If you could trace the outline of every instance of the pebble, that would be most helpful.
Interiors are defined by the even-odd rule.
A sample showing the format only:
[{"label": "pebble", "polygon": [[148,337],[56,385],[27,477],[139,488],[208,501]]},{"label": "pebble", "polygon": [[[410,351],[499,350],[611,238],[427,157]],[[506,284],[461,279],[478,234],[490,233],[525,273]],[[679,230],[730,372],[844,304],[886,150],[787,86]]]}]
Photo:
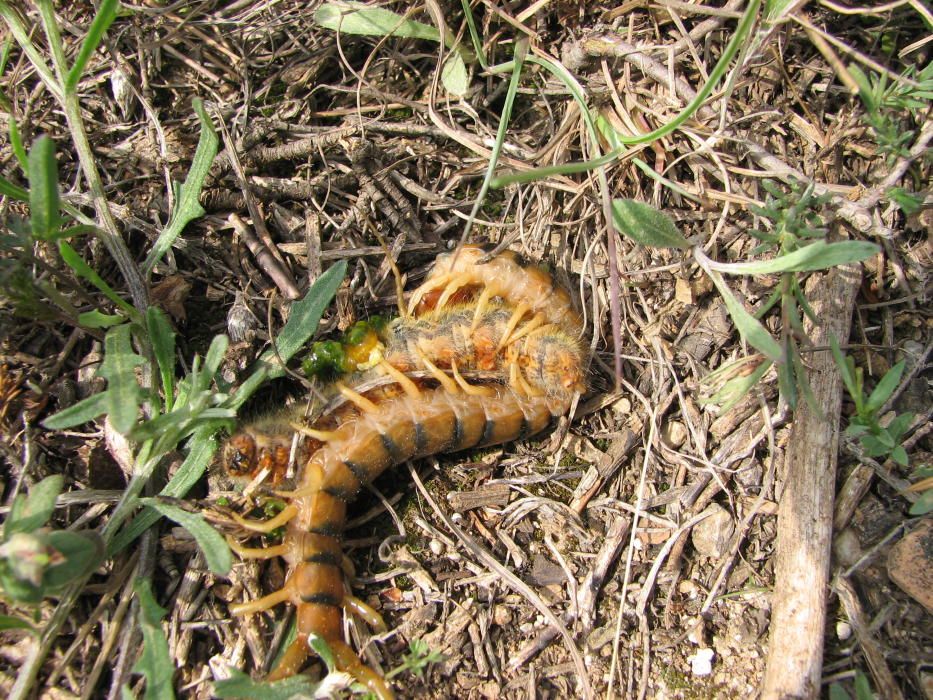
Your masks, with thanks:
[{"label": "pebble", "polygon": [[709,676],[712,672],[712,661],[715,654],[712,648],[701,648],[688,658],[691,665],[691,670],[694,676]]},{"label": "pebble", "polygon": [[906,593],[925,608],[929,613],[933,614],[933,519],[926,519],[892,547],[887,560],[888,576]]},{"label": "pebble", "polygon": [[662,426],[661,439],[666,445],[672,449],[677,449],[685,443],[688,433],[687,429],[683,423],[679,421],[671,421]]},{"label": "pebble", "polygon": [[735,529],[733,518],[729,512],[717,504],[712,504],[706,511],[713,511],[710,515],[696,525],[693,529],[691,537],[692,543],[699,554],[714,558],[719,558],[725,554]]}]

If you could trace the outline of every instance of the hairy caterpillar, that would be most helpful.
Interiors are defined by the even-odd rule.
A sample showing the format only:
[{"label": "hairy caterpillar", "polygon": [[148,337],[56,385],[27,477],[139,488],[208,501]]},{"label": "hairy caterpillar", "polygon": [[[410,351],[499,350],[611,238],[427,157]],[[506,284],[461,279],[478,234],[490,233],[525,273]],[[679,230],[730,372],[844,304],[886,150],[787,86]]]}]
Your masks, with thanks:
[{"label": "hairy caterpillar", "polygon": [[[305,424],[288,415],[271,418],[230,438],[223,454],[228,471],[242,476],[268,469],[277,484],[288,462],[293,434],[298,433],[296,456],[299,472],[293,491],[280,494],[290,502],[280,514],[266,521],[236,520],[249,531],[267,533],[286,525],[282,544],[265,548],[233,547],[243,558],[285,557],[291,572],[283,588],[258,600],[231,607],[234,614],[258,613],[284,601],[296,605],[299,634],[269,678],[275,680],[298,672],[309,654],[308,636],[315,633],[329,643],[340,668],[352,674],[382,699],[393,697],[381,676],[362,664],[342,638],[342,615],[345,608],[379,627],[382,618],[360,601],[345,594],[340,541],[348,504],[364,486],[390,466],[421,456],[507,442],[541,431],[553,417],[569,410],[575,392],[583,390],[583,354],[573,333],[579,328],[565,292],[554,287],[542,271],[521,266],[513,254],[491,260],[514,277],[509,285],[486,285],[484,273],[470,274],[470,265],[446,266],[460,275],[445,282],[432,272],[414,303],[418,317],[397,319],[382,331],[378,353],[370,341],[353,351],[377,368],[366,374],[351,374],[331,387],[340,396]],[[546,308],[527,295],[546,291],[550,302]],[[477,249],[470,247],[464,251],[478,261]],[[460,371],[460,365],[474,381],[470,384]],[[384,375],[373,389],[372,376]]]}]

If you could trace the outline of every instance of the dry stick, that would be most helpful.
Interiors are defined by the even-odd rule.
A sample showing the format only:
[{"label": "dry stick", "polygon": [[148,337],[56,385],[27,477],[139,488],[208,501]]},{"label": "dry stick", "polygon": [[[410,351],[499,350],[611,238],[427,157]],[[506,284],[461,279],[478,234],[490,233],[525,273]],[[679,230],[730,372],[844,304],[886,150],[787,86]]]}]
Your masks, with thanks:
[{"label": "dry stick", "polygon": [[564,625],[538,595],[523,581],[510,570],[505,567],[490,553],[478,544],[460,528],[439,508],[416,472],[409,462],[409,470],[416,487],[437,515],[478,560],[497,574],[505,584],[525,597],[559,632],[564,639],[568,650],[572,658],[585,699],[590,700],[594,697],[584,661],[572,637]]},{"label": "dry stick", "polygon": [[231,214],[228,220],[236,232],[243,240],[261,268],[273,281],[284,296],[289,299],[296,299],[301,295],[291,276],[273,255],[271,251],[257,238],[253,232],[237,214]]},{"label": "dry stick", "polygon": [[889,700],[903,700],[903,695],[892,674],[885,660],[884,653],[872,634],[870,626],[866,620],[855,590],[851,583],[844,577],[837,577],[833,580],[833,588],[837,594],[855,633],[860,647],[865,656],[880,696]]},{"label": "dry stick", "polygon": [[[836,468],[838,456],[842,381],[837,366],[828,352],[813,355],[808,377],[817,405],[816,412],[805,402],[798,406],[790,438],[784,489],[779,508],[770,643],[761,696],[763,700],[786,698],[815,698],[819,696],[827,598]],[[831,337],[848,338],[855,297],[861,278],[861,267],[849,265],[835,268],[826,275],[814,275],[808,283],[807,296],[822,325],[815,328],[808,322],[812,342],[818,346],[828,345]]]}]

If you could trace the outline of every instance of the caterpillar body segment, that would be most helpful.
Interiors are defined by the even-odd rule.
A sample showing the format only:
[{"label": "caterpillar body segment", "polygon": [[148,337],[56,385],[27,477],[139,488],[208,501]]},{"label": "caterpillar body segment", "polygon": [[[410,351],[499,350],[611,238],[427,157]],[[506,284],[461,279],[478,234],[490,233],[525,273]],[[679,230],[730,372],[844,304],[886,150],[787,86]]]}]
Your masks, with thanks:
[{"label": "caterpillar body segment", "polygon": [[269,678],[282,678],[297,672],[309,653],[307,641],[310,634],[321,636],[332,648],[342,669],[355,676],[381,698],[393,697],[377,674],[361,664],[343,640],[342,616],[344,609],[359,610],[357,602],[346,597],[340,544],[348,505],[364,485],[370,483],[388,467],[416,457],[504,443],[539,432],[547,426],[552,416],[566,412],[570,403],[555,402],[544,396],[523,396],[505,384],[488,384],[489,394],[452,393],[433,381],[421,380],[418,397],[402,392],[395,396],[371,396],[366,399],[378,402],[379,412],[370,412],[351,404],[338,416],[330,415],[321,419],[332,438],[316,447],[305,466],[289,507],[296,511],[289,519],[281,550],[292,571],[282,590],[234,609],[235,614],[259,612],[281,602],[291,601],[297,608],[297,640]]},{"label": "caterpillar body segment", "polygon": [[494,297],[500,297],[508,306],[516,308],[525,303],[532,313],[542,315],[547,321],[565,329],[575,339],[582,335],[582,321],[574,309],[568,292],[559,286],[553,275],[540,267],[530,264],[520,255],[512,251],[504,251],[485,263],[478,262],[487,255],[481,246],[466,245],[459,252],[440,255],[424,282],[412,295],[409,305],[409,312],[417,316],[432,308],[442,307],[452,301],[476,298],[476,290],[480,290],[477,305],[477,312]]}]

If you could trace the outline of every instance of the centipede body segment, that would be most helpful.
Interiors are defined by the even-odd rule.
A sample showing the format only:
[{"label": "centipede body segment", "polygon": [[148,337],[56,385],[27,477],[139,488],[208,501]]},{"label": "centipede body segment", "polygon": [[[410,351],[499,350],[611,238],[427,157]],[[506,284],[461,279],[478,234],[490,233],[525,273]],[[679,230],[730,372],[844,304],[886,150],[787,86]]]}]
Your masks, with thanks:
[{"label": "centipede body segment", "polygon": [[[580,327],[567,294],[539,269],[521,265],[515,254],[502,254],[485,265],[477,264],[482,249],[466,247],[454,265],[444,255],[411,300],[415,315],[395,320],[384,332],[381,356],[368,373],[345,377],[333,387],[341,402],[307,423],[294,413],[271,418],[230,438],[223,454],[228,471],[243,476],[265,469],[277,475],[292,454],[298,471],[286,508],[270,521],[252,522],[237,518],[247,530],[267,532],[284,524],[286,534],[274,550],[288,562],[290,573],[282,589],[261,599],[233,607],[235,615],[257,612],[288,601],[297,608],[297,636],[270,676],[270,680],[298,673],[309,654],[308,635],[316,634],[329,644],[340,668],[354,676],[380,698],[394,697],[383,679],[360,661],[343,639],[343,612],[349,610],[379,625],[379,615],[345,592],[341,539],[349,504],[362,488],[388,468],[414,458],[504,443],[538,433],[556,416],[566,414],[577,391],[583,390],[584,356],[576,336]],[[262,549],[234,546],[245,557],[266,558]],[[369,391],[363,378],[384,374],[386,382]],[[483,379],[470,382],[462,374],[476,371]]]}]

